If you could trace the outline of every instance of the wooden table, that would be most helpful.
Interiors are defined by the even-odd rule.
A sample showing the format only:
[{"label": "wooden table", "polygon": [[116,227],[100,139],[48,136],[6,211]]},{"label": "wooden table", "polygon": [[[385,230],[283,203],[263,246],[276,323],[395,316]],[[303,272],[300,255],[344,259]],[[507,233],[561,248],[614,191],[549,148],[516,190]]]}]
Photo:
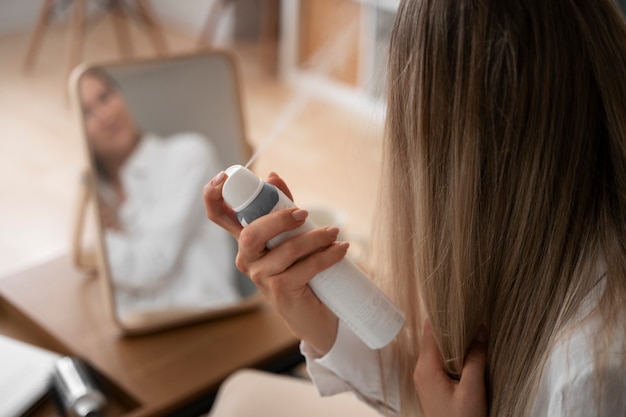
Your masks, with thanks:
[{"label": "wooden table", "polygon": [[[97,277],[86,276],[75,270],[68,257],[61,257],[31,269],[0,280],[0,333],[61,353],[78,356],[88,363],[100,378],[112,402],[105,414],[112,416],[136,417],[168,415],[213,395],[220,383],[235,370],[246,367],[274,370],[296,364],[300,359],[297,347],[298,342],[274,312],[264,304],[254,311],[143,336],[123,336],[107,313]],[[33,414],[37,416],[53,415],[53,407],[45,403]]]}]

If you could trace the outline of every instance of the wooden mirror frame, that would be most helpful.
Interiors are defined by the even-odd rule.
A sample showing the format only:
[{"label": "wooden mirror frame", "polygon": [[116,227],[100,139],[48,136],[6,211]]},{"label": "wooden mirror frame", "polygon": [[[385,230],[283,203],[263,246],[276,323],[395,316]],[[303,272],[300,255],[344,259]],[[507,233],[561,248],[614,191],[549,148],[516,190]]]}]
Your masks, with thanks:
[{"label": "wooden mirror frame", "polygon": [[[169,329],[202,321],[245,312],[257,307],[262,303],[263,299],[259,292],[235,304],[198,311],[191,312],[183,310],[147,313],[139,320],[128,322],[121,319],[117,313],[115,298],[115,290],[108,267],[102,226],[98,219],[96,230],[96,243],[93,254],[84,249],[83,238],[89,204],[94,204],[97,219],[99,218],[99,209],[94,200],[96,185],[93,158],[87,142],[85,127],[80,100],[78,83],[81,77],[91,68],[102,68],[106,70],[125,69],[155,66],[162,64],[177,64],[196,59],[212,58],[221,60],[231,73],[231,81],[237,115],[239,121],[240,155],[230,155],[225,158],[225,164],[241,163],[249,159],[252,154],[252,148],[246,138],[238,65],[233,55],[227,51],[211,49],[197,52],[160,58],[135,59],[111,62],[84,63],[73,70],[68,83],[69,93],[73,112],[80,128],[85,156],[89,162],[80,179],[78,200],[72,240],[72,259],[77,268],[90,274],[95,274],[101,282],[102,292],[113,319],[124,335],[140,335]],[[222,155],[220,145],[216,143],[218,150]]]}]

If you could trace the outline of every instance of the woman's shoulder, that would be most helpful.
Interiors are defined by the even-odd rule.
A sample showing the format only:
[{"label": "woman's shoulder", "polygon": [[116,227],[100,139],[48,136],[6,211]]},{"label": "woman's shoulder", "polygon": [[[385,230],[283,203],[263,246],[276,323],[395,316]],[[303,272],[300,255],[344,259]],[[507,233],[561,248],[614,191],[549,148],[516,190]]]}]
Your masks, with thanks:
[{"label": "woman's shoulder", "polygon": [[598,314],[586,318],[583,323],[564,331],[550,353],[543,369],[533,416],[593,416],[626,415],[626,336],[623,331],[606,332]]}]

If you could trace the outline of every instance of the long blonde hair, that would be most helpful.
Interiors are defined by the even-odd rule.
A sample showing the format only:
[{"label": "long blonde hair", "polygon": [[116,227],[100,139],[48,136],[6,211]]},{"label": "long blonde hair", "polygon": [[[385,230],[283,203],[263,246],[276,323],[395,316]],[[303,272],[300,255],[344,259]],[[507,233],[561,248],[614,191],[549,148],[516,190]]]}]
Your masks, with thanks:
[{"label": "long blonde hair", "polygon": [[421,414],[412,381],[424,317],[430,317],[449,375],[459,376],[466,352],[481,322],[489,326],[488,395],[491,416],[525,416],[530,410],[547,352],[561,330],[572,321],[583,299],[599,278],[594,269],[602,256],[606,263],[606,290],[595,313],[601,315],[605,337],[626,324],[626,29],[622,16],[610,0],[402,0],[390,44],[387,131],[384,147],[380,241],[384,264],[378,277],[387,277],[390,293],[408,314],[407,327],[395,344],[401,377],[402,416]]}]

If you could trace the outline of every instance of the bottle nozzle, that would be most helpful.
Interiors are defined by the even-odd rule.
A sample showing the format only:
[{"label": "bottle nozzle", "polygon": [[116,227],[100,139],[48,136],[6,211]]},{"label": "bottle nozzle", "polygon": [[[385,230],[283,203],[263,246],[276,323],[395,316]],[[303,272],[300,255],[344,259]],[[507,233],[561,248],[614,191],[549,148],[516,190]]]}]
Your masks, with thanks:
[{"label": "bottle nozzle", "polygon": [[222,192],[223,197],[228,204],[237,212],[244,208],[254,200],[263,187],[263,181],[251,171],[240,165],[232,165],[224,171],[228,177],[223,187]]}]

